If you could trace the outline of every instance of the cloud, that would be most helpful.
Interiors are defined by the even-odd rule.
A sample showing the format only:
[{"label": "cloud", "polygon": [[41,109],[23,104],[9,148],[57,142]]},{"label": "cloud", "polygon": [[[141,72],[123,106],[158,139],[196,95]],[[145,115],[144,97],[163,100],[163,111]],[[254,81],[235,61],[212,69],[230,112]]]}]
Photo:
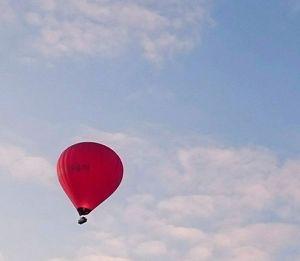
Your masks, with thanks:
[{"label": "cloud", "polygon": [[32,1],[31,8],[25,15],[25,20],[32,29],[35,47],[43,54],[49,57],[59,57],[76,55],[103,56],[111,56],[120,55],[126,52],[139,52],[148,60],[155,63],[160,63],[166,59],[170,59],[177,54],[191,49],[198,44],[201,37],[202,30],[212,23],[209,14],[209,1],[165,1],[161,3],[152,0],[142,1],[135,0],[119,1],[103,1],[69,0],[65,1],[49,0],[47,1]]},{"label": "cloud", "polygon": [[0,254],[0,261],[6,261],[6,260],[3,254],[1,252]]},{"label": "cloud", "polygon": [[203,218],[211,217],[216,210],[212,198],[213,197],[201,195],[192,195],[190,196],[177,196],[164,200],[160,201],[158,205],[159,210],[167,214],[172,212],[172,219],[176,220],[184,218],[194,218],[199,219]]},{"label": "cloud", "polygon": [[283,193],[283,197],[287,200],[291,201],[291,203],[296,204],[296,205],[300,203],[300,194],[299,192],[300,180],[299,176],[300,172],[300,161],[298,160],[288,160],[284,165],[281,171],[281,175],[278,182],[278,189],[282,191]]},{"label": "cloud", "polygon": [[198,261],[201,260],[208,260],[212,255],[211,249],[209,248],[207,248],[199,246],[198,247],[194,247],[189,250],[187,256],[186,255],[187,260],[193,261],[192,260]]},{"label": "cloud", "polygon": [[28,152],[19,147],[7,145],[2,145],[0,148],[0,167],[4,173],[5,172],[18,179],[34,181],[46,183],[50,180],[53,175],[54,169],[53,167],[46,159],[39,156],[30,155]]},{"label": "cloud", "polygon": [[[214,236],[214,241],[215,249],[219,256],[224,257],[224,260],[273,260],[286,250],[295,248],[299,243],[299,227],[291,224],[273,223],[260,223],[256,224],[252,224],[245,227],[237,227],[219,233]],[[291,253],[288,251],[284,255],[287,259]]]},{"label": "cloud", "polygon": [[167,146],[162,146],[160,139],[133,135],[128,133],[111,133],[86,128],[84,132],[77,140],[86,139],[102,142],[112,147],[120,154],[125,166],[124,179],[113,200],[93,212],[89,218],[90,229],[86,235],[88,245],[77,252],[72,260],[80,260],[89,255],[110,256],[131,260],[191,260],[243,260],[276,260],[283,256],[290,260],[295,260],[299,255],[298,247],[300,243],[299,217],[300,209],[299,195],[300,169],[300,159],[280,160],[270,149],[259,147],[228,147],[215,144],[211,145],[188,141],[174,144],[174,140]]},{"label": "cloud", "polygon": [[152,257],[152,258],[165,256],[167,253],[167,248],[164,242],[156,240],[152,240],[154,241],[147,241],[142,243],[138,245],[136,249],[134,249],[134,254],[138,256],[146,257],[147,258]]},{"label": "cloud", "polygon": [[113,147],[121,156],[125,166],[124,180],[113,203],[102,206],[89,217],[91,229],[86,235],[91,245],[77,252],[75,260],[96,253],[103,256],[114,256],[117,252],[120,258],[131,260],[164,260],[168,259],[175,260],[273,260],[280,256],[287,256],[293,261],[299,255],[299,251],[295,250],[300,243],[299,217],[300,207],[300,199],[298,189],[300,185],[300,162],[296,159],[279,160],[275,154],[267,148],[257,147],[227,147],[186,140],[173,144],[176,139],[170,138],[171,144],[167,149],[160,141],[159,137],[153,138],[137,136],[127,133],[110,133],[88,128],[77,140],[87,139],[101,142]]},{"label": "cloud", "polygon": [[67,259],[63,258],[52,258],[47,261],[69,261]]},{"label": "cloud", "polygon": [[85,257],[82,259],[79,260],[88,261],[96,261],[100,260],[107,261],[130,261],[130,259],[117,257],[109,256],[103,256],[97,255],[99,256],[89,256]]},{"label": "cloud", "polygon": [[9,1],[5,0],[0,0],[0,11],[1,9],[0,18],[0,25],[1,25],[15,21],[16,15],[13,9],[10,5]]},{"label": "cloud", "polygon": [[[75,261],[100,261],[98,260],[105,261],[130,261],[130,259],[115,257],[111,256],[95,255],[88,255],[90,256],[85,256],[78,259],[72,260]],[[68,259],[54,258],[47,261],[72,261]]]}]

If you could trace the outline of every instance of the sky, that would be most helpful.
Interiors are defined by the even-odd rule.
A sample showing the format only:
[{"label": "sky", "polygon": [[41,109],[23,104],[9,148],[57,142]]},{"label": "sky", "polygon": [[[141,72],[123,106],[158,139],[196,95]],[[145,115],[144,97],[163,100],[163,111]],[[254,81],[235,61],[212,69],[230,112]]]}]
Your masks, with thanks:
[{"label": "sky", "polygon": [[[300,260],[300,87],[300,0],[242,1],[208,0],[165,0],[161,3],[153,0],[31,0],[21,3],[15,0],[0,0],[0,197],[2,209],[0,228],[0,261],[150,261],[154,260],[195,261],[263,261]],[[56,175],[56,162],[61,152],[70,145],[82,141],[94,141],[108,145],[118,153],[124,165],[124,177],[119,189],[88,216],[88,222],[80,227],[77,223],[78,214],[59,185]]]}]

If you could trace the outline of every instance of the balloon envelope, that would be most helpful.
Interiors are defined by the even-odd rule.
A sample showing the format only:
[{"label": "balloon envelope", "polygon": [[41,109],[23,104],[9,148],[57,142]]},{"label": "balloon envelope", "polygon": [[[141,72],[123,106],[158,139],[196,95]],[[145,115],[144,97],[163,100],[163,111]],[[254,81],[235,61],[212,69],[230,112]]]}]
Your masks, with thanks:
[{"label": "balloon envelope", "polygon": [[58,179],[63,189],[75,207],[78,211],[80,215],[86,215],[111,195],[117,188],[122,180],[123,172],[123,165],[118,155],[113,150],[106,146],[95,142],[83,142],[72,145],[64,151],[63,151],[58,160],[57,165],[57,171]]}]

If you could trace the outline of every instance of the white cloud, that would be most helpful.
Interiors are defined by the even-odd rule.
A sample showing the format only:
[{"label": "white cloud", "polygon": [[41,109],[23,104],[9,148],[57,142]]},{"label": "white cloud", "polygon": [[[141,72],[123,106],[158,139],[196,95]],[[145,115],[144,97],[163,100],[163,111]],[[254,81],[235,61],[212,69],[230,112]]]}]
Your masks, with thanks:
[{"label": "white cloud", "polygon": [[160,233],[166,237],[172,240],[184,241],[189,242],[198,242],[204,240],[206,237],[205,233],[199,229],[191,227],[186,227],[170,225],[163,224],[163,225],[159,227]]},{"label": "white cloud", "polygon": [[208,218],[214,215],[215,209],[214,202],[210,196],[198,195],[192,195],[190,196],[178,196],[163,200],[159,202],[158,207],[162,212],[166,214],[171,213],[170,219],[178,220],[186,218],[196,218],[194,219]]},{"label": "white cloud", "polygon": [[140,243],[134,250],[134,254],[140,257],[144,257],[149,259],[150,257],[153,258],[157,257],[157,256],[161,258],[165,255],[167,254],[167,248],[164,242],[156,240],[157,241],[148,241]]},{"label": "white cloud", "polygon": [[36,4],[44,10],[49,11],[53,11],[58,7],[57,4],[58,6],[58,1],[56,0],[47,0],[41,1],[35,0]]},{"label": "white cloud", "polygon": [[254,260],[261,261],[269,261],[273,260],[273,259],[269,257],[269,255],[265,252],[257,248],[251,247],[237,247],[239,248],[235,248],[232,252],[233,252],[229,260],[233,260],[238,261],[242,260],[243,261],[250,261]]},{"label": "white cloud", "polygon": [[72,260],[68,259],[56,258],[50,259],[47,261],[131,261],[130,259],[117,257],[112,256],[96,255],[91,255],[87,256],[84,256],[79,258],[73,259]]},{"label": "white cloud", "polygon": [[8,0],[0,0],[0,11],[1,9],[0,16],[0,27],[3,23],[12,22],[15,20],[16,16],[16,15]]},{"label": "white cloud", "polygon": [[[78,259],[91,255],[113,256],[117,252],[119,257],[131,260],[178,260],[243,260],[260,260],[264,261],[275,260],[284,255],[293,261],[300,254],[293,250],[300,245],[299,215],[300,207],[298,188],[300,180],[299,170],[300,163],[298,159],[279,160],[273,152],[265,148],[257,147],[246,147],[238,148],[187,142],[185,146],[174,144],[167,148],[153,138],[144,138],[124,133],[109,133],[86,128],[86,132],[77,140],[88,139],[104,143],[116,149],[120,154],[125,166],[124,180],[115,198],[119,199],[104,205],[90,215],[89,222],[91,229],[87,236],[91,245],[78,252]],[[101,246],[97,243],[101,240]]]},{"label": "white cloud", "polygon": [[300,161],[298,160],[288,160],[284,165],[282,169],[280,174],[281,174],[278,181],[278,187],[277,189],[282,191],[283,197],[295,203],[296,204],[300,204],[300,193],[299,189],[300,185]]},{"label": "white cloud", "polygon": [[[272,260],[276,259],[276,256],[287,248],[294,245],[295,248],[299,243],[299,227],[291,224],[271,223],[263,223],[259,224],[255,224],[244,227],[236,227],[219,233],[214,236],[214,243],[215,251],[219,253],[218,255],[225,257],[224,260]],[[285,255],[289,260],[288,255],[291,253],[286,253]]]},{"label": "white cloud", "polygon": [[192,260],[196,261],[203,260],[208,260],[212,255],[211,249],[209,248],[207,248],[200,246],[196,247],[192,247],[194,248],[190,249],[187,255],[186,259],[192,261]]},{"label": "white cloud", "polygon": [[47,261],[69,261],[67,259],[63,258],[52,258]]},{"label": "white cloud", "polygon": [[39,14],[32,12],[32,13],[30,12],[26,14],[25,19],[27,23],[33,26],[38,26],[42,25],[42,20],[43,20],[41,16]]},{"label": "white cloud", "polygon": [[0,261],[6,261],[7,260],[1,252],[0,255]]},{"label": "white cloud", "polygon": [[97,261],[101,260],[106,261],[130,261],[130,259],[118,257],[108,256],[98,255],[94,255],[92,256],[88,256],[78,259],[78,261],[80,260],[81,261]]},{"label": "white cloud", "polygon": [[20,147],[6,145],[2,145],[0,148],[0,167],[6,172],[15,177],[24,180],[28,179],[31,181],[45,182],[47,183],[54,174],[54,167],[45,159],[39,156],[35,156],[31,155]]},{"label": "white cloud", "polygon": [[130,150],[130,153],[141,147],[144,147],[145,142],[143,139],[126,133],[118,132],[113,133],[109,132],[101,131],[91,128],[85,128],[83,133],[78,137],[75,138],[76,141],[86,140],[90,140],[93,141],[93,140],[106,144],[111,147],[117,150],[122,150],[126,149],[126,151]]},{"label": "white cloud", "polygon": [[127,1],[101,1],[71,0],[65,1],[50,0],[46,1],[33,1],[31,10],[25,15],[25,19],[35,32],[35,45],[44,55],[57,57],[73,55],[92,55],[109,56],[121,54],[125,51],[139,51],[148,61],[158,63],[171,58],[178,53],[189,50],[199,43],[202,29],[212,22],[209,16],[209,1],[164,1],[163,5],[155,1],[139,1],[135,0]]}]

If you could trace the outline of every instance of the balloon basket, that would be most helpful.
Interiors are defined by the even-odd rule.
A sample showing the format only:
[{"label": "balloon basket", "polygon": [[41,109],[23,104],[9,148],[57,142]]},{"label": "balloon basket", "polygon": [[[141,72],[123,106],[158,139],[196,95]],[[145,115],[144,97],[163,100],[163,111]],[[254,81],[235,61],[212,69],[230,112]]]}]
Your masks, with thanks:
[{"label": "balloon basket", "polygon": [[80,217],[79,221],[78,219],[78,224],[81,224],[79,225],[83,224],[87,222],[87,218],[86,218],[82,216],[83,217]]}]

